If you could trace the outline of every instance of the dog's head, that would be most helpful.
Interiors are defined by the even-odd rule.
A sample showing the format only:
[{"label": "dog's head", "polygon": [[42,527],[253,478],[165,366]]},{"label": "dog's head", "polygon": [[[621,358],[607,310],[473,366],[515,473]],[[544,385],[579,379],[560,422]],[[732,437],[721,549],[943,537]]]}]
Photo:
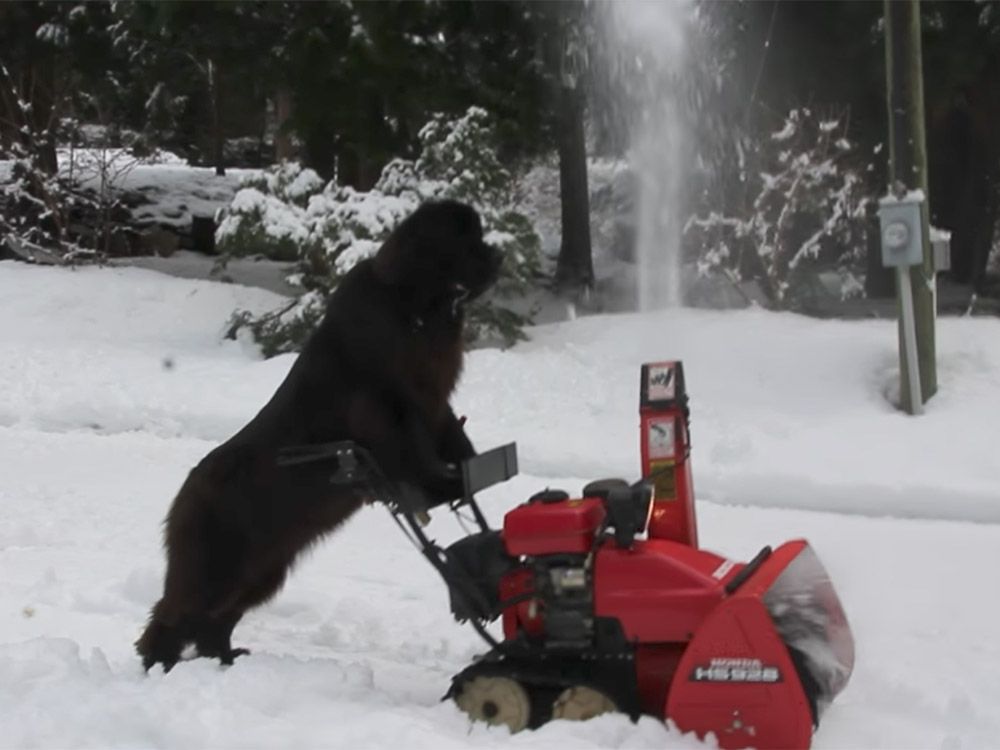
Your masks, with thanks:
[{"label": "dog's head", "polygon": [[480,217],[473,207],[455,201],[445,200],[424,203],[394,230],[374,258],[375,273],[383,283],[399,288],[403,296],[424,310],[432,308],[450,308],[455,315],[462,304],[479,296],[496,281],[502,259],[500,252],[484,242]]}]

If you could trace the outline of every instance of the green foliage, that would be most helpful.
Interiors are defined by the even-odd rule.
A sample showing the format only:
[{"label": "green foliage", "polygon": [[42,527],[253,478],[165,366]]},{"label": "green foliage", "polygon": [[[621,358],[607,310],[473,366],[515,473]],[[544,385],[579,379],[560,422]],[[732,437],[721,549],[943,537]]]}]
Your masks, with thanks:
[{"label": "green foliage", "polygon": [[245,310],[238,311],[230,318],[226,338],[236,339],[241,330],[247,330],[266,358],[297,351],[301,348],[321,320],[325,306],[324,296],[317,292],[310,292],[282,308],[255,318]]},{"label": "green foliage", "polygon": [[495,292],[471,304],[467,314],[469,341],[501,340],[509,344],[524,337],[523,328],[531,317],[506,307],[501,300],[525,294],[541,275],[540,242],[528,218],[514,210],[512,176],[497,157],[495,128],[486,111],[471,107],[462,118],[452,119],[437,115],[419,133],[421,152],[416,160],[395,159],[388,163],[372,191],[360,191],[332,182],[324,185],[313,171],[294,165],[282,165],[244,186],[221,216],[216,245],[229,256],[261,252],[274,258],[287,258],[292,250],[297,263],[291,280],[308,291],[296,304],[278,313],[255,319],[241,311],[233,319],[233,332],[247,327],[267,355],[296,349],[321,316],[325,299],[355,263],[374,254],[393,229],[425,200],[454,199],[474,205],[481,214],[486,241],[500,249],[505,258]]},{"label": "green foliage", "polygon": [[[76,114],[82,122],[108,122],[144,134],[143,147],[163,147],[198,163],[205,163],[213,135],[259,138],[265,153],[274,130],[267,108],[279,98],[292,106],[281,112],[283,132],[294,136],[304,162],[322,176],[359,189],[371,188],[386,163],[396,155],[415,156],[419,147],[417,133],[433,111],[458,115],[473,103],[494,111],[505,155],[534,153],[549,146],[543,124],[548,103],[546,84],[537,60],[541,31],[532,3],[516,0],[495,3],[323,0],[308,3],[280,0],[265,3],[167,0],[76,3],[26,2],[0,4],[0,59],[40,59],[32,47],[70,39],[64,56],[72,61],[58,80],[90,99]],[[35,39],[41,21],[56,16],[49,38]]]},{"label": "green foliage", "polygon": [[220,110],[245,108],[248,99],[259,98],[258,80],[266,79],[268,49],[278,32],[268,26],[263,3],[190,2],[135,0],[114,4],[115,22],[111,29],[116,49],[126,56],[129,63],[128,116],[132,125],[142,130],[152,146],[164,145],[194,158],[207,149],[205,142],[209,122],[223,113],[214,109],[213,101]]}]

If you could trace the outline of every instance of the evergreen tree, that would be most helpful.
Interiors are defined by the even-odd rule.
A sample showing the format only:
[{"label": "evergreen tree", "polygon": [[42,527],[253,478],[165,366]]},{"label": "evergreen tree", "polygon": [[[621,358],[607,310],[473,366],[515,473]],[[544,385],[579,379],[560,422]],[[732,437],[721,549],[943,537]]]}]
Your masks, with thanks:
[{"label": "evergreen tree", "polygon": [[0,4],[0,155],[13,161],[10,183],[0,186],[0,240],[18,256],[29,259],[71,257],[94,252],[94,244],[85,249],[79,246],[79,237],[70,232],[69,218],[76,209],[93,208],[93,201],[60,176],[56,149],[73,121],[72,115],[91,102],[90,93],[97,90],[111,67],[111,47],[107,34],[108,6],[37,2]]},{"label": "evergreen tree", "polygon": [[138,73],[144,95],[145,132],[161,145],[176,146],[184,153],[212,164],[219,175],[225,172],[224,140],[232,131],[231,123],[255,119],[264,110],[261,80],[268,80],[270,51],[278,41],[281,24],[269,3],[189,2],[139,0],[115,5],[118,21],[114,28],[116,47],[127,51],[128,59]]}]

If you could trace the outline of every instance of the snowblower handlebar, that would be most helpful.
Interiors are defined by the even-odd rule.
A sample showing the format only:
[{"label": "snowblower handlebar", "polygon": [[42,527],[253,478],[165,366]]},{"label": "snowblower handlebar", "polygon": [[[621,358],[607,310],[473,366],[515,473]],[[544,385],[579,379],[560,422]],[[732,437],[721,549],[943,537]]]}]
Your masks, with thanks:
[{"label": "snowblower handlebar", "polygon": [[[340,441],[328,443],[287,447],[280,450],[277,462],[279,466],[289,467],[321,461],[336,461],[336,467],[329,480],[332,485],[367,487],[374,491],[377,499],[409,512],[425,512],[438,505],[421,490],[415,486],[390,481],[384,474],[371,452],[353,441]],[[454,469],[455,474],[444,478],[462,478],[463,497],[454,499],[453,506],[472,502],[475,493],[509,479],[518,473],[516,443],[509,443],[481,453],[466,460]]]},{"label": "snowblower handlebar", "polygon": [[396,523],[442,577],[448,586],[453,600],[453,612],[461,612],[463,621],[467,619],[491,648],[497,648],[501,644],[485,629],[485,623],[497,617],[492,599],[486,596],[452,548],[444,549],[425,534],[423,528],[429,520],[427,511],[446,502],[454,512],[465,506],[471,510],[480,528],[480,535],[499,534],[492,531],[474,499],[474,493],[513,477],[517,472],[516,444],[512,443],[487,451],[463,461],[460,468],[464,497],[434,502],[424,490],[410,483],[389,481],[370,452],[351,440],[331,443],[290,447],[279,452],[278,466],[293,466],[319,461],[335,461],[329,480],[332,484],[371,491],[375,499],[385,504]]}]

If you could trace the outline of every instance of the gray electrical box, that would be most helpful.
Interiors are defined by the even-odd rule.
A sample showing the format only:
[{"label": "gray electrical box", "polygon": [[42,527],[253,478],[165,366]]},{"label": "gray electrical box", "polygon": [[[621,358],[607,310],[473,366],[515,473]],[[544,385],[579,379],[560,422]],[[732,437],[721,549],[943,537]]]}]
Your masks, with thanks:
[{"label": "gray electrical box", "polygon": [[932,226],[930,230],[931,242],[934,258],[934,270],[937,272],[950,270],[951,266],[950,253],[950,242],[951,232],[937,228]]},{"label": "gray electrical box", "polygon": [[922,263],[923,257],[921,220],[923,198],[912,194],[903,198],[887,197],[880,200],[879,216],[880,222],[882,263],[888,267],[911,266]]}]

